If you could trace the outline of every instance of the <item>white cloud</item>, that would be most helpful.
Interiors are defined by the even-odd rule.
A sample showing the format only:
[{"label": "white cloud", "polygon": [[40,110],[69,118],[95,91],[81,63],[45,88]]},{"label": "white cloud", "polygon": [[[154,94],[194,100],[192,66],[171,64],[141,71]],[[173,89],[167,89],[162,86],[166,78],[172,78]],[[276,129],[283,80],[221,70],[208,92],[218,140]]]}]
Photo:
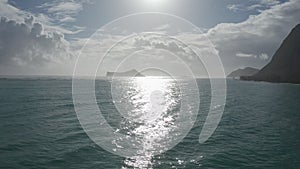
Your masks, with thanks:
[{"label": "white cloud", "polygon": [[227,5],[227,9],[228,9],[234,12],[243,11],[257,11],[261,12],[264,9],[268,9],[273,6],[276,5],[280,4],[280,1],[276,0],[254,0],[246,2],[245,2],[242,4],[231,4]]},{"label": "white cloud", "polygon": [[16,20],[19,21],[23,20],[23,17],[22,16],[26,15],[26,12],[24,12],[11,5],[8,4],[8,0],[0,0],[0,16],[5,16]]},{"label": "white cloud", "polygon": [[162,31],[169,30],[171,26],[169,25],[171,24],[165,24],[160,26],[156,28],[155,29],[155,30],[160,31]]},{"label": "white cloud", "polygon": [[59,3],[54,6],[53,6],[49,8],[48,7],[48,11],[51,13],[58,12],[63,12],[67,14],[71,14],[76,13],[81,10],[82,10],[82,5],[77,3],[71,2],[59,2]]},{"label": "white cloud", "polygon": [[186,52],[184,48],[185,47],[181,45],[177,42],[173,40],[165,38],[164,40],[162,37],[158,37],[153,35],[153,36],[144,37],[142,36],[135,38],[135,43],[136,47],[143,48],[147,48],[147,47],[159,49],[164,49],[173,52],[177,53],[180,52]]},{"label": "white cloud", "polygon": [[237,53],[236,56],[238,57],[247,58],[251,57],[255,58],[258,56],[254,54]]},{"label": "white cloud", "polygon": [[80,49],[70,50],[70,43],[64,38],[64,34],[75,34],[83,30],[84,28],[73,25],[69,26],[62,24],[57,24],[56,20],[43,13],[32,13],[28,11],[19,9],[11,4],[6,0],[0,0],[0,15],[2,18],[0,25],[0,74],[47,74],[52,73],[59,74],[72,73],[74,59],[70,59],[73,55],[74,51],[78,51]]},{"label": "white cloud", "polygon": [[254,54],[240,53],[236,53],[236,56],[242,58],[258,58],[262,60],[268,60],[269,59],[269,55],[265,53],[262,53],[258,55]]},{"label": "white cloud", "polygon": [[278,0],[258,0],[259,2],[259,3],[267,5],[275,5],[280,3],[280,1]]},{"label": "white cloud", "polygon": [[65,40],[63,35],[57,32],[52,32],[44,31],[43,25],[41,23],[35,22],[33,17],[25,18],[24,22],[18,22],[15,20],[10,20],[5,17],[1,17],[0,26],[0,56],[1,64],[8,65],[41,65],[45,63],[52,62],[58,63],[66,59],[68,59],[72,56],[69,50],[69,43]]},{"label": "white cloud", "polygon": [[263,60],[268,60],[269,58],[268,54],[264,53],[263,53],[259,55],[259,58]]},{"label": "white cloud", "polygon": [[60,25],[56,23],[55,24],[55,19],[51,18],[48,16],[42,13],[36,14],[31,13],[27,11],[21,10],[9,4],[7,0],[0,0],[0,16],[4,16],[10,19],[14,20],[18,22],[23,22],[24,18],[30,17],[33,16],[36,21],[42,24],[43,24],[44,30],[51,32],[53,32],[57,31],[64,34],[75,34],[84,30],[84,28],[75,26],[67,27],[64,26],[66,25]]},{"label": "white cloud", "polygon": [[232,10],[230,11],[236,12],[241,10],[245,10],[244,9],[242,5],[234,4],[229,4],[228,6],[227,4],[227,9]]},{"label": "white cloud", "polygon": [[[300,23],[300,0],[292,0],[281,4],[274,5],[269,9],[263,11],[257,15],[251,15],[248,19],[243,22],[239,23],[222,23],[209,30],[206,35],[214,44],[219,51],[223,61],[227,66],[232,67],[237,67],[241,64],[246,64],[254,66],[260,67],[264,66],[267,62],[269,58],[268,56],[272,56],[275,52],[283,40],[288,34],[294,26]],[[251,54],[259,57],[250,61],[248,60],[244,62],[241,60],[234,59],[237,53]]]},{"label": "white cloud", "polygon": [[85,3],[89,3],[89,1],[87,0],[70,0],[66,1],[56,1],[44,3],[44,4],[39,6],[39,8],[41,8],[47,11],[49,15],[50,13],[56,21],[59,22],[63,23],[64,22],[73,22],[76,20],[76,16],[83,8],[83,4]]}]

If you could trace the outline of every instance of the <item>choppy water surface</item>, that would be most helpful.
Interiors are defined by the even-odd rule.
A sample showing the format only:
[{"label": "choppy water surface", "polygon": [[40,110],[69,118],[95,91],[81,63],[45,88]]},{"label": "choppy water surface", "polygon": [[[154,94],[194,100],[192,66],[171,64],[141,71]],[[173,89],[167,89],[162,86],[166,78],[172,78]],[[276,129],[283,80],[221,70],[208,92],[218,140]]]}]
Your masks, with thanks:
[{"label": "choppy water surface", "polygon": [[[210,85],[208,80],[202,79],[197,79],[198,89],[190,85],[188,80],[178,80],[162,78],[153,80],[129,79],[123,79],[113,82],[109,80],[97,80],[95,85],[97,101],[103,115],[116,133],[126,134],[135,138],[139,144],[136,147],[137,154],[130,158],[121,157],[106,151],[94,143],[83,130],[76,116],[72,100],[72,81],[60,79],[6,79],[0,80],[0,168],[98,168],[102,169],[111,168],[209,168],[300,168],[300,104],[300,85],[247,82],[228,80],[227,102],[222,120],[214,135],[204,144],[198,144],[198,138],[210,105]],[[116,152],[126,149],[123,141],[119,139],[113,139],[111,148]],[[198,91],[200,92],[200,106],[199,111],[193,113],[198,102],[195,98]],[[190,130],[187,135],[180,129]],[[181,141],[180,137],[186,137]]]}]

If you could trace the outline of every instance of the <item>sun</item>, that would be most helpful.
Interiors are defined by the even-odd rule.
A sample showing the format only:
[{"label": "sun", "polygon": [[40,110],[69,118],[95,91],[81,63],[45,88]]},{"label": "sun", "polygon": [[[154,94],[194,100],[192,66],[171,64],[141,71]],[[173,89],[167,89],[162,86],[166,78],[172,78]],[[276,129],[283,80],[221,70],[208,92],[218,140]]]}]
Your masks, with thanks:
[{"label": "sun", "polygon": [[163,5],[163,2],[164,4],[166,0],[143,0],[146,5],[155,6],[159,6]]},{"label": "sun", "polygon": [[159,3],[163,0],[143,0],[147,3],[150,3],[155,4]]}]

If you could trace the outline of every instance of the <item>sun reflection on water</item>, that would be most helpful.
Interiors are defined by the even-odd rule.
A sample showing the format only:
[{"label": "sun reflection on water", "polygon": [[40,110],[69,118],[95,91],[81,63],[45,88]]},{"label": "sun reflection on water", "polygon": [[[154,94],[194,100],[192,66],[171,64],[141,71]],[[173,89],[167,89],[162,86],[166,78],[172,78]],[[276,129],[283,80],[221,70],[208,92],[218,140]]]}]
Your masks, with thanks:
[{"label": "sun reflection on water", "polygon": [[[126,166],[136,168],[151,168],[152,164],[152,157],[156,154],[163,152],[166,148],[164,144],[166,139],[169,139],[169,134],[176,126],[174,125],[175,119],[178,116],[176,111],[180,105],[180,91],[174,79],[158,77],[145,77],[141,78],[132,78],[128,80],[126,85],[122,85],[118,84],[120,93],[116,94],[114,98],[116,102],[121,104],[119,111],[123,116],[125,118],[122,124],[123,128],[131,128],[127,132],[128,135],[135,136],[139,143],[142,145],[136,156],[126,159],[124,162]],[[127,108],[123,109],[124,104]],[[122,91],[120,90],[120,86],[122,86]],[[123,87],[125,86],[130,86],[129,88]],[[129,123],[132,126],[128,126]],[[114,142],[117,144],[118,141]]]},{"label": "sun reflection on water", "polygon": [[[189,102],[191,94],[181,93],[186,91],[181,91],[183,83],[175,79],[164,77],[135,77],[137,78],[119,79],[114,79],[112,83],[113,97],[115,105],[119,112],[123,117],[118,128],[115,132],[125,134],[129,137],[133,137],[135,141],[138,145],[129,145],[135,147],[136,155],[126,159],[124,162],[124,169],[127,167],[132,168],[152,168],[154,155],[162,153],[168,150],[177,144],[185,135],[189,131],[190,123],[193,122],[194,115],[190,105],[186,104],[183,107],[182,101],[185,100],[185,104]],[[127,148],[123,146],[124,138],[114,139],[112,143],[116,147],[114,151]]]}]

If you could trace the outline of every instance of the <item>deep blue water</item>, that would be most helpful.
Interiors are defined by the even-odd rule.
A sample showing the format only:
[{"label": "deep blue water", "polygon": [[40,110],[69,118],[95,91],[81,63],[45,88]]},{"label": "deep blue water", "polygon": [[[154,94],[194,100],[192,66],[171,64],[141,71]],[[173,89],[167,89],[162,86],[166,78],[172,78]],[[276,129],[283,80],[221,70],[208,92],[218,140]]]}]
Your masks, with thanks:
[{"label": "deep blue water", "polygon": [[[214,134],[203,144],[198,144],[198,138],[210,104],[210,88],[207,80],[198,80],[201,102],[197,120],[189,134],[177,145],[170,150],[159,155],[154,156],[151,160],[151,167],[163,169],[168,168],[212,168],[252,168],[284,168],[296,169],[300,168],[300,85],[278,84],[259,82],[248,82],[232,80],[227,80],[227,100],[222,120]],[[93,168],[100,169],[131,168],[130,160],[113,154],[104,150],[93,142],[83,130],[76,116],[72,99],[72,81],[61,79],[26,79],[1,79],[0,85],[0,168],[7,169],[38,169],[49,168],[53,169],[60,168],[66,169],[71,168]],[[108,119],[117,120],[108,112],[115,112],[111,96],[107,95],[107,99],[99,96],[98,94],[110,93],[110,82],[105,80],[99,80],[95,83],[97,87],[97,99]]]}]

